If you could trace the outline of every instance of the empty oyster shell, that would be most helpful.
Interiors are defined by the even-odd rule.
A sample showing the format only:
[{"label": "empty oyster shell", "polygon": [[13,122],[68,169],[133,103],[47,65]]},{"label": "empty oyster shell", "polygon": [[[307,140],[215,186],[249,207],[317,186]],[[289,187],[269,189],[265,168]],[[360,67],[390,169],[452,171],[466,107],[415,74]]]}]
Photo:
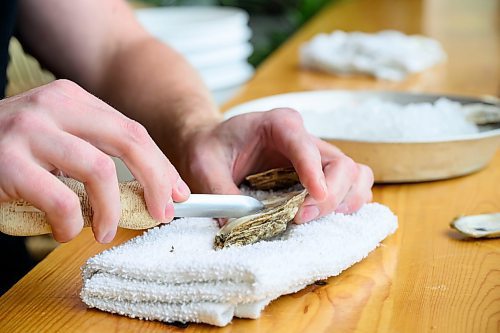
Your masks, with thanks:
[{"label": "empty oyster shell", "polygon": [[469,104],[464,106],[465,113],[468,120],[478,125],[489,125],[500,124],[500,107],[495,105],[490,105],[479,103]]},{"label": "empty oyster shell", "polygon": [[[301,190],[289,192],[274,192],[262,202],[265,208],[261,212],[247,216],[231,220],[223,227],[219,231],[215,238],[215,248],[219,249],[230,246],[240,246],[252,244],[260,240],[268,239],[284,232],[289,222],[293,219],[304,200],[307,194],[307,190]],[[298,177],[293,169],[275,169],[263,173],[250,176],[246,178],[249,184],[255,189],[259,190],[277,188],[289,187],[298,183]]]},{"label": "empty oyster shell", "polygon": [[475,238],[493,238],[500,237],[500,213],[495,213],[493,214],[487,214],[466,216],[458,217],[451,223],[451,227],[457,230],[461,233],[467,236]]}]

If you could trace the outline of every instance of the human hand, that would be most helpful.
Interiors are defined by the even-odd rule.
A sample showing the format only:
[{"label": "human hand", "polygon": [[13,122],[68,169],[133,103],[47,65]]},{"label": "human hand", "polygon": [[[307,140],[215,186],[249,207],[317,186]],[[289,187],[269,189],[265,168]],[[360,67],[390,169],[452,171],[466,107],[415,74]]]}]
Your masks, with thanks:
[{"label": "human hand", "polygon": [[311,135],[305,130],[301,116],[295,110],[282,108],[265,112],[240,115],[218,124],[196,129],[185,146],[185,158],[179,166],[180,173],[187,181],[193,191],[205,193],[215,193],[236,194],[240,193],[237,186],[247,175],[273,168],[293,165],[299,176],[300,181],[308,191],[309,195],[299,210],[295,218],[295,223],[303,223],[332,212],[353,213],[372,198],[373,173],[369,167],[356,163],[337,148]]},{"label": "human hand", "polygon": [[120,198],[115,166],[109,155],[121,158],[144,188],[145,200],[151,217],[164,222],[170,221],[174,214],[172,201],[185,201],[189,195],[189,189],[172,165],[152,140],[143,126],[125,116],[70,81],[59,80],[41,87],[0,101],[0,202],[23,199],[45,212],[56,240],[63,242],[74,238],[80,231],[83,225],[80,204],[77,195],[55,177],[54,173],[61,172],[84,183],[94,213],[92,227],[96,240],[107,244],[114,238],[120,214]]}]

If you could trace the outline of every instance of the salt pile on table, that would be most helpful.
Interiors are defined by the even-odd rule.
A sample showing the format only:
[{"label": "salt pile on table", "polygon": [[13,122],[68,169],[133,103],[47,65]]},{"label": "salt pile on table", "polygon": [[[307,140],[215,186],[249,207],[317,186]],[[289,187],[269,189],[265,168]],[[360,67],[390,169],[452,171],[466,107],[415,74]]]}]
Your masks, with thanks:
[{"label": "salt pile on table", "polygon": [[434,103],[419,103],[403,105],[374,98],[363,102],[357,102],[353,100],[340,103],[334,106],[315,107],[309,110],[303,109],[301,111],[307,129],[312,133],[325,139],[332,138],[374,141],[391,141],[440,139],[477,133],[479,130],[477,126],[466,119],[466,108],[459,103],[443,98],[438,100]]},{"label": "salt pile on table", "polygon": [[444,60],[446,55],[438,41],[430,38],[418,35],[409,36],[397,31],[388,30],[373,34],[355,32],[349,33],[342,31],[336,31],[330,34],[320,34],[302,46],[300,53],[301,59],[301,64],[305,67],[341,74],[362,73],[370,74],[378,78],[396,81],[403,80],[408,74],[420,72]]}]

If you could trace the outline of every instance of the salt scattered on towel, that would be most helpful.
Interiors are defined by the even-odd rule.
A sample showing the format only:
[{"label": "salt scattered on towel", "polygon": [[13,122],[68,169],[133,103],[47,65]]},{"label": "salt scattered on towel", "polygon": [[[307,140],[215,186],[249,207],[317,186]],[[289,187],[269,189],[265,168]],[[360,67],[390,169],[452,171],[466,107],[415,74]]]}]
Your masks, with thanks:
[{"label": "salt scattered on towel", "polygon": [[301,108],[300,111],[304,120],[305,126],[311,133],[326,139],[333,138],[376,141],[420,140],[449,138],[454,136],[458,136],[477,133],[480,129],[466,118],[467,108],[459,103],[443,98],[433,103],[418,103],[403,105],[376,98],[357,103],[353,98],[334,105],[315,105],[312,109]]},{"label": "salt scattered on towel", "polygon": [[303,45],[300,51],[301,63],[304,67],[316,69],[339,74],[366,73],[381,79],[396,81],[403,80],[408,74],[420,72],[444,60],[446,55],[438,41],[430,38],[418,35],[409,36],[397,31],[388,30],[373,34],[358,32],[335,31],[330,34],[319,34],[310,41]]}]

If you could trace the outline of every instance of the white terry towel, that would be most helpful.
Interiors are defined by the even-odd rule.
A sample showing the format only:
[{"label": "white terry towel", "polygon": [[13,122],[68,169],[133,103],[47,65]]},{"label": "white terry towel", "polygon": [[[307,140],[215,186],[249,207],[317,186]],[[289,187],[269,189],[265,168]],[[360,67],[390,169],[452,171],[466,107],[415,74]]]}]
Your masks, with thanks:
[{"label": "white terry towel", "polygon": [[213,249],[214,237],[219,228],[213,219],[188,218],[176,220],[167,225],[155,228],[138,237],[89,259],[83,269],[83,286],[80,297],[88,306],[132,317],[169,322],[200,322],[221,326],[228,324],[234,316],[245,318],[258,318],[261,312],[270,301],[282,295],[296,292],[314,281],[336,275],[367,256],[380,242],[397,229],[397,217],[385,206],[378,204],[367,204],[354,215],[333,214],[303,225],[291,225],[285,233],[275,239],[241,247],[234,247],[218,250]]},{"label": "white terry towel", "polygon": [[439,42],[433,39],[418,35],[407,35],[397,31],[387,30],[372,34],[359,32],[334,31],[330,34],[319,34],[310,41],[304,44],[300,50],[301,64],[305,67],[341,74],[360,73],[370,74],[378,78],[396,81],[403,80],[408,74],[420,72],[446,59],[446,55]]}]

